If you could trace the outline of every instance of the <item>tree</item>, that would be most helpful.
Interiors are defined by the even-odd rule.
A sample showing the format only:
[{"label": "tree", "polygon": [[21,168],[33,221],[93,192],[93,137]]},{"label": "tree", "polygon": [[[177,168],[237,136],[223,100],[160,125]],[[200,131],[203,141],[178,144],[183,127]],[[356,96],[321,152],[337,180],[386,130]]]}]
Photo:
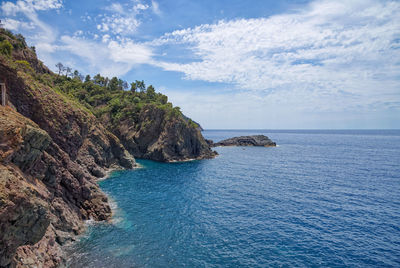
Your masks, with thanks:
[{"label": "tree", "polygon": [[122,84],[122,86],[124,90],[128,89],[129,86],[127,81],[123,81]]},{"label": "tree", "polygon": [[132,93],[135,93],[137,88],[137,86],[135,82],[132,82],[131,85],[131,89],[130,89]]},{"label": "tree", "polygon": [[72,75],[75,80],[83,81],[84,78],[82,74],[80,74],[78,70],[75,70]]},{"label": "tree", "polygon": [[75,70],[73,73],[73,78],[78,78],[78,80],[80,75],[78,70]]},{"label": "tree", "polygon": [[168,101],[168,97],[166,95],[162,95],[161,94],[160,99],[161,104],[166,104]]},{"label": "tree", "polygon": [[154,87],[151,85],[147,87],[147,95],[149,99],[154,99],[156,95]]},{"label": "tree", "polygon": [[64,69],[64,67],[62,63],[60,62],[55,65],[58,69],[59,73],[57,74],[61,75],[61,73]]},{"label": "tree", "polygon": [[110,81],[108,87],[109,90],[112,91],[117,91],[119,88],[119,81],[117,77],[113,77]]},{"label": "tree", "polygon": [[85,80],[85,82],[87,82],[91,81],[91,79],[90,75],[86,75]]},{"label": "tree", "polygon": [[64,71],[65,69],[65,74],[67,77],[71,74],[72,70],[70,67],[65,67]]},{"label": "tree", "polygon": [[143,80],[141,81],[136,80],[135,82],[137,87],[140,91],[140,92],[144,92],[146,88],[145,85],[145,84]]},{"label": "tree", "polygon": [[103,77],[99,74],[95,75],[93,78],[93,82],[98,85],[100,86],[104,86],[106,85],[106,81],[104,77]]}]

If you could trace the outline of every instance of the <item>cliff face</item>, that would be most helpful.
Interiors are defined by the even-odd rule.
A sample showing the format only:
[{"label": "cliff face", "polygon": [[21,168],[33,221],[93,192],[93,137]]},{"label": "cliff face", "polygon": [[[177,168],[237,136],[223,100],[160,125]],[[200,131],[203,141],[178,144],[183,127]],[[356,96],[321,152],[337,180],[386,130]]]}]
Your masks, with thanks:
[{"label": "cliff face", "polygon": [[168,115],[166,111],[152,105],[148,105],[142,109],[139,115],[139,119],[136,124],[131,120],[126,120],[121,123],[116,131],[116,133],[130,153],[136,157],[166,162],[210,158],[214,157],[216,153],[212,151],[197,128],[188,126],[186,122],[183,118]]},{"label": "cliff face", "polygon": [[[39,266],[52,267],[60,265],[63,261],[62,245],[71,240],[84,230],[83,219],[105,220],[111,218],[111,211],[107,198],[96,183],[97,178],[105,176],[109,168],[131,168],[135,166],[134,158],[125,149],[116,136],[111,133],[90,113],[74,102],[67,99],[35,78],[37,71],[23,71],[14,64],[14,59],[0,56],[0,78],[6,79],[9,103],[16,111],[8,107],[0,107],[0,266],[13,267]],[[46,71],[42,68],[38,71]]]},{"label": "cliff face", "polygon": [[[0,106],[0,267],[56,267],[62,265],[64,260],[62,246],[84,230],[84,219],[107,220],[112,216],[107,198],[97,185],[97,179],[105,176],[111,168],[133,168],[136,164],[133,156],[161,161],[177,161],[191,159],[212,158],[214,154],[196,127],[191,126],[188,121],[179,116],[168,114],[173,109],[165,109],[150,104],[143,107],[135,114],[118,122],[117,127],[104,117],[96,118],[93,113],[97,109],[61,91],[55,84],[56,79],[72,79],[55,75],[37,59],[35,52],[26,47],[23,37],[16,37],[0,28],[0,40],[7,40],[14,46],[14,50],[7,55],[0,54],[0,80],[5,81],[8,95],[9,107]],[[111,95],[127,95],[131,92],[112,92]],[[139,107],[131,102],[127,108],[134,110]],[[79,85],[83,85],[81,81],[74,80]],[[144,99],[146,94],[140,94]]]},{"label": "cliff face", "polygon": [[19,246],[28,244],[32,245],[40,240],[45,233],[50,223],[49,210],[49,204],[45,201],[49,198],[50,194],[43,182],[31,177],[25,177],[22,170],[29,171],[41,156],[49,144],[51,139],[47,133],[39,128],[36,124],[15,112],[7,107],[0,106],[0,267],[8,266],[14,257],[16,251]]}]

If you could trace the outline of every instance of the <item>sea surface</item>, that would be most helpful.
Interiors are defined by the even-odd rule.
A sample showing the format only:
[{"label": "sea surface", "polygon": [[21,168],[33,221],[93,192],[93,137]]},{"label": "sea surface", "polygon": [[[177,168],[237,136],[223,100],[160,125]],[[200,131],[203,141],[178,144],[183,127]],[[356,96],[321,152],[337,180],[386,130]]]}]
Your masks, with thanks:
[{"label": "sea surface", "polygon": [[90,224],[88,230],[72,248],[68,266],[73,267],[315,267],[400,267],[400,130],[236,130],[210,130],[202,132],[204,136],[215,141],[240,135],[263,134],[268,136],[280,146],[275,148],[253,147],[220,147],[215,149],[220,155],[214,159],[171,164],[137,160],[144,167],[136,170],[115,172],[107,179],[100,182],[100,186],[112,199],[115,215],[111,223]]}]

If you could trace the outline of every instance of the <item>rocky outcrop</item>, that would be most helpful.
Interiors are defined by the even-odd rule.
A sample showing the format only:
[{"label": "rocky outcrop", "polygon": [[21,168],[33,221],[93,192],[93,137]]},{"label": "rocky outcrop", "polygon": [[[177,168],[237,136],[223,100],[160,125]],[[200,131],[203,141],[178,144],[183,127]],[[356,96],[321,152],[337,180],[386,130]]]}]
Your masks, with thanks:
[{"label": "rocky outcrop", "polygon": [[49,205],[46,201],[49,199],[50,194],[43,182],[30,176],[26,177],[22,171],[28,172],[39,159],[49,144],[51,139],[47,133],[39,128],[36,124],[10,109],[12,108],[0,106],[0,267],[9,266],[18,248],[23,245],[32,245],[40,241],[50,224]]},{"label": "rocky outcrop", "polygon": [[200,130],[195,127],[190,127],[182,117],[169,115],[166,110],[158,108],[152,105],[148,105],[141,110],[139,115],[139,119],[136,124],[131,119],[121,123],[115,132],[120,139],[131,154],[138,158],[142,158],[165,162],[182,161],[194,159],[202,159],[213,158],[217,152],[213,152],[201,134]]},{"label": "rocky outcrop", "polygon": [[213,147],[222,146],[254,146],[271,147],[276,146],[276,143],[270,140],[267,136],[261,135],[255,135],[253,136],[243,136],[231,138],[214,143],[212,141],[208,140],[207,141],[209,145]]},{"label": "rocky outcrop", "polygon": [[138,120],[128,119],[122,122],[115,128],[103,123],[81,104],[52,88],[53,83],[57,76],[53,74],[37,59],[33,49],[28,49],[22,37],[13,38],[11,33],[3,34],[4,30],[0,30],[0,37],[9,40],[15,48],[12,55],[0,56],[0,79],[6,83],[10,107],[0,107],[0,267],[56,267],[62,265],[64,261],[62,246],[70,241],[84,230],[84,220],[92,219],[100,221],[111,218],[111,210],[106,196],[100,189],[96,182],[98,178],[104,177],[110,169],[121,168],[132,168],[136,165],[133,156],[161,161],[179,161],[193,159],[212,158],[216,153],[212,151],[199,130],[186,120],[179,116],[169,114],[167,110],[150,105],[144,106],[138,115]]},{"label": "rocky outcrop", "polygon": [[9,59],[0,56],[0,78],[6,78],[9,102],[18,112],[8,108],[1,107],[0,134],[1,195],[0,208],[0,266],[35,267],[53,267],[61,265],[64,259],[61,246],[71,240],[84,230],[84,220],[90,219],[99,220],[107,220],[112,216],[106,195],[101,191],[96,182],[98,177],[104,177],[111,168],[131,168],[135,166],[135,161],[116,136],[107,130],[94,116],[79,105],[59,94],[51,88],[37,80],[30,74],[16,69]]},{"label": "rocky outcrop", "polygon": [[9,41],[12,45],[14,49],[12,51],[12,58],[19,61],[26,61],[29,65],[35,72],[44,74],[45,73],[50,74],[51,72],[37,57],[34,47],[29,48],[23,36],[19,34],[15,35],[15,36],[6,30],[0,27],[0,41],[5,40]]}]

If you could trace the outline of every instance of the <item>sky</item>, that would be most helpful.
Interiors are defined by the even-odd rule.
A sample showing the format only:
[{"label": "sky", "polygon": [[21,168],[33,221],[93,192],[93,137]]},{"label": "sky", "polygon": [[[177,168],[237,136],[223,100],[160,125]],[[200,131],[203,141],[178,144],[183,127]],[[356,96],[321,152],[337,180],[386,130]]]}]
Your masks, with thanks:
[{"label": "sky", "polygon": [[56,71],[55,63],[60,62],[84,74],[94,75],[98,73],[108,77],[117,76],[127,81],[143,80],[168,96],[170,101],[206,129],[353,129],[400,128],[400,1],[344,0],[329,1],[325,0],[281,0],[126,0],[122,1],[108,0],[20,0],[14,1],[0,0],[0,18],[7,29],[24,35],[29,45],[35,46],[39,58],[51,69]]}]

